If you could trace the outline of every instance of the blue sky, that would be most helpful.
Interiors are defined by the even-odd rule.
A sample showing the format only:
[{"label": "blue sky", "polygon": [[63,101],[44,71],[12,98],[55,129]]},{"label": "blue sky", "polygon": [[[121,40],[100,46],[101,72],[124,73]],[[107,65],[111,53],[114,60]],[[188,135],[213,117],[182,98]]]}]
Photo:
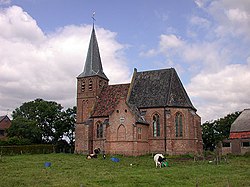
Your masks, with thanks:
[{"label": "blue sky", "polygon": [[75,90],[76,76],[81,73],[85,61],[92,24],[91,15],[95,12],[95,26],[103,65],[105,73],[109,78],[111,84],[130,82],[134,67],[140,71],[173,67],[176,69],[192,101],[203,121],[216,119],[230,113],[250,107],[250,8],[250,0],[146,0],[108,1],[84,0],[0,0],[0,67],[0,116],[9,113],[23,103],[39,97],[48,100],[55,100],[66,108],[75,105]]}]

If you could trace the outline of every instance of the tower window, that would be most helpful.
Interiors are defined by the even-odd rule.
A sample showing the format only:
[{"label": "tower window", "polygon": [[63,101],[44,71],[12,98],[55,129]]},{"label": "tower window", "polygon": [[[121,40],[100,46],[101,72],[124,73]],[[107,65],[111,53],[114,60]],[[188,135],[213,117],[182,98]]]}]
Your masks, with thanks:
[{"label": "tower window", "polygon": [[82,81],[81,86],[81,91],[84,92],[85,90],[85,81]]},{"label": "tower window", "polygon": [[160,136],[160,126],[159,115],[157,114],[156,113],[153,117],[153,136],[156,137]]},{"label": "tower window", "polygon": [[92,89],[93,83],[91,79],[89,79],[89,88],[90,92]]},{"label": "tower window", "polygon": [[183,118],[181,113],[177,113],[175,117],[176,132],[176,137],[182,137],[183,135]]},{"label": "tower window", "polygon": [[99,88],[103,87],[102,86],[102,80],[99,80]]}]

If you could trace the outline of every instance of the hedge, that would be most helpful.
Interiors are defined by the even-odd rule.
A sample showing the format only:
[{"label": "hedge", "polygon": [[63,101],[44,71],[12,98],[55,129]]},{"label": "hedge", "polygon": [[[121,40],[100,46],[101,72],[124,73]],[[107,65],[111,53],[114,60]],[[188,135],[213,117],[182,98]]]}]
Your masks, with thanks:
[{"label": "hedge", "polygon": [[8,155],[25,154],[42,154],[53,153],[54,151],[55,150],[53,145],[43,144],[39,144],[37,145],[26,145],[4,146],[0,146],[0,155]]}]

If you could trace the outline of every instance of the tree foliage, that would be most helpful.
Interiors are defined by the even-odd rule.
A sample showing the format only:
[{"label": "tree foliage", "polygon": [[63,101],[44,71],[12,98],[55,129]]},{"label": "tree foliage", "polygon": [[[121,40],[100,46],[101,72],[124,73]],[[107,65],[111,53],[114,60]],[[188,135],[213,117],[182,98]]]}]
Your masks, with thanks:
[{"label": "tree foliage", "polygon": [[240,114],[242,112],[234,112],[236,113],[228,114],[228,115],[224,117],[210,122],[206,122],[203,124],[202,125],[202,131],[203,145],[205,150],[209,150],[213,151],[214,150],[217,143],[229,137],[230,131],[231,126],[232,124]]},{"label": "tree foliage", "polygon": [[42,137],[42,132],[40,128],[37,125],[36,121],[32,120],[29,120],[21,116],[18,116],[14,119],[13,119],[11,127],[8,130],[8,136],[11,137],[15,137],[19,139],[27,139],[34,143],[41,143]]},{"label": "tree foliage", "polygon": [[12,137],[16,137],[30,139],[34,143],[52,143],[54,144],[65,136],[69,136],[70,141],[74,142],[73,138],[75,119],[76,107],[72,108],[73,109],[69,108],[64,111],[61,105],[53,101],[46,101],[42,99],[36,99],[36,100],[24,103],[18,108],[14,110],[12,115],[13,119],[12,125],[8,131],[8,136]]}]

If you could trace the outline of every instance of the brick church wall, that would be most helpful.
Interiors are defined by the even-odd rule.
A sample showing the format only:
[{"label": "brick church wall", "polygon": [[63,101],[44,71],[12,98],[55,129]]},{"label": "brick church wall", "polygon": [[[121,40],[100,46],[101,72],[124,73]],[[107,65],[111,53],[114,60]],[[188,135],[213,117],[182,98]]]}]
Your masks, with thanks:
[{"label": "brick church wall", "polygon": [[75,134],[76,132],[75,138],[76,136],[75,145],[75,152],[77,153],[81,153],[88,154],[89,152],[88,147],[89,149],[89,126],[87,125],[82,124],[78,124],[76,125]]},{"label": "brick church wall", "polygon": [[[184,108],[169,108],[170,114],[168,115],[164,114],[164,108],[151,108],[149,109],[141,109],[141,111],[146,111],[145,119],[150,122],[149,129],[149,149],[151,153],[165,153],[165,143],[166,145],[166,154],[175,155],[179,154],[198,153],[202,153],[202,142],[200,122],[200,118],[194,111],[192,115],[191,110]],[[182,114],[183,118],[183,137],[176,137],[175,122],[175,116],[178,112]],[[153,137],[153,115],[157,113],[160,117],[160,127],[161,129],[159,137]],[[164,122],[166,125],[166,144],[165,141]],[[164,118],[165,115],[165,120]]]},{"label": "brick church wall", "polygon": [[115,110],[110,116],[109,121],[109,125],[107,129],[107,139],[106,139],[108,146],[106,146],[110,149],[105,150],[111,154],[122,154],[131,155],[133,152],[133,148],[134,144],[133,142],[135,139],[135,125],[134,127],[135,121],[134,116],[125,102],[125,98],[121,98],[120,101]]},{"label": "brick church wall", "polygon": [[[148,138],[149,144],[149,151],[152,153],[164,153],[164,118],[163,119],[164,113],[164,109],[162,108],[151,108],[149,109],[141,109],[141,111],[146,111],[145,118],[146,121],[149,122]],[[160,118],[160,136],[158,137],[153,137],[153,115],[156,115],[154,114],[158,114]]]},{"label": "brick church wall", "polygon": [[94,118],[93,127],[93,149],[98,148],[99,148],[103,151],[107,150],[106,149],[105,145],[107,133],[106,130],[107,125],[105,124],[103,124],[103,137],[101,138],[97,138],[97,123],[100,123],[98,122],[103,123],[107,118],[102,117],[104,118]]},{"label": "brick church wall", "polygon": [[[183,154],[188,154],[190,153],[195,154],[202,153],[201,127],[200,126],[200,117],[196,114],[193,111],[193,115],[192,113],[189,109],[181,108],[171,108],[171,117],[167,120],[169,120],[169,125],[167,135],[168,133],[168,137],[167,139],[169,140],[167,145],[168,147],[169,153],[174,155]],[[181,137],[176,137],[175,122],[175,117],[178,112],[182,113],[183,119],[183,136]]]}]

